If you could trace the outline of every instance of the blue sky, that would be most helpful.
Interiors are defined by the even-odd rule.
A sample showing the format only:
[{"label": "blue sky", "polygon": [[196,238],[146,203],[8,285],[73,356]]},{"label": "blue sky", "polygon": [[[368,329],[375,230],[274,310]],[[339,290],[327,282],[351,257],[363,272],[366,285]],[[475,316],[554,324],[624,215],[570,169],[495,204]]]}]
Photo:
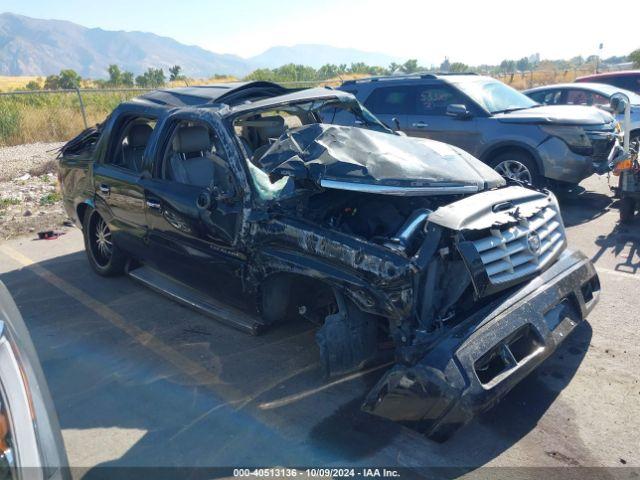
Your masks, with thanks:
[{"label": "blue sky", "polygon": [[[114,30],[140,30],[172,37],[181,42],[196,45],[221,53],[234,53],[245,57],[260,53],[271,46],[304,43],[318,43],[386,53],[403,58],[419,58],[424,64],[439,63],[446,55],[452,60],[470,64],[496,63],[505,58],[517,58],[538,52],[545,58],[566,58],[581,54],[587,56],[596,53],[598,44],[604,43],[603,56],[625,54],[640,47],[640,37],[637,33],[640,22],[640,0],[616,0],[614,11],[608,12],[601,1],[589,0],[574,1],[544,0],[529,2],[523,8],[523,2],[494,0],[455,0],[431,2],[423,0],[313,0],[240,0],[224,1],[184,0],[165,2],[142,0],[110,0],[98,3],[85,0],[22,0],[0,0],[0,10],[36,17],[68,20],[86,26]],[[624,19],[635,19],[633,28],[622,28]],[[617,12],[621,19],[609,25]]]}]

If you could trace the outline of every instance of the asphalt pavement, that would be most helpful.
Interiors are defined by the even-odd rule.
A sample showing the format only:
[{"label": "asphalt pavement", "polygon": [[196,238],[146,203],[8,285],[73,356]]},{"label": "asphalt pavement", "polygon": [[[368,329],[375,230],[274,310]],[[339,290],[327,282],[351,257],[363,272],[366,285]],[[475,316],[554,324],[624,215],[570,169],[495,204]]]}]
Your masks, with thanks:
[{"label": "asphalt pavement", "polygon": [[72,230],[54,241],[24,237],[0,243],[0,278],[12,293],[30,329],[57,408],[71,465],[90,469],[97,466],[308,466],[333,465],[418,467],[427,474],[432,467],[461,467],[464,473],[482,466],[539,467],[578,466],[609,467],[640,466],[640,314],[640,219],[630,226],[619,227],[616,203],[608,191],[606,178],[596,176],[584,182],[585,193],[561,202],[571,248],[583,250],[595,262],[602,284],[602,299],[594,312],[537,371],[522,382],[494,409],[483,414],[445,443],[436,443],[407,428],[360,412],[361,398],[383,372],[378,368],[327,382],[321,373],[312,325],[294,322],[253,338],[180,306],[125,277],[104,279],[94,275],[86,260],[80,230]]}]

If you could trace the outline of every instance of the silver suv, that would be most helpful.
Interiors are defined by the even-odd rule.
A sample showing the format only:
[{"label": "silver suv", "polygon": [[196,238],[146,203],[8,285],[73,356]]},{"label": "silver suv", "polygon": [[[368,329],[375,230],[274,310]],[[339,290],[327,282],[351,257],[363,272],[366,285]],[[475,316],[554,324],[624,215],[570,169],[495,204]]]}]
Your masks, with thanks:
[{"label": "silver suv", "polygon": [[[378,77],[347,81],[339,88],[355,95],[364,106],[389,126],[408,135],[433,139],[460,147],[494,168],[506,177],[540,186],[561,187],[572,187],[595,172],[605,172],[608,167],[607,158],[615,143],[617,132],[615,119],[608,113],[592,107],[578,106],[543,106],[514,89],[492,78],[470,74],[419,74],[404,76]],[[336,118],[333,123],[342,123],[342,118]]]}]

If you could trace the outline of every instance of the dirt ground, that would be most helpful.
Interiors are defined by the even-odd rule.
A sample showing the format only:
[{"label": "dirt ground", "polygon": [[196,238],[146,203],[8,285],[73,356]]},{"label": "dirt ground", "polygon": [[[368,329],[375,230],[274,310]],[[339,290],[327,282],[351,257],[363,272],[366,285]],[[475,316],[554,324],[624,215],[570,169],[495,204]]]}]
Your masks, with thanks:
[{"label": "dirt ground", "polygon": [[63,143],[39,143],[0,148],[0,239],[6,239],[21,235],[46,231],[62,232],[67,230],[65,224],[66,216],[61,205],[61,198],[57,184],[57,150]]},{"label": "dirt ground", "polygon": [[579,197],[561,202],[571,248],[583,250],[595,263],[603,287],[599,305],[550,358],[509,393],[498,406],[475,419],[444,444],[436,443],[405,427],[360,412],[361,398],[383,372],[377,370],[326,381],[319,366],[313,326],[302,323],[286,324],[257,337],[248,336],[187,309],[125,278],[100,278],[91,271],[83,252],[82,235],[76,228],[54,241],[37,241],[32,234],[0,243],[0,278],[14,296],[32,334],[57,407],[70,462],[91,472],[97,467],[156,466],[394,466],[406,468],[427,479],[462,475],[476,478],[519,477],[537,478],[571,474],[573,478],[638,478],[640,463],[640,294],[640,218],[627,227],[618,225],[618,212],[605,178],[593,177],[582,184],[587,190]]}]

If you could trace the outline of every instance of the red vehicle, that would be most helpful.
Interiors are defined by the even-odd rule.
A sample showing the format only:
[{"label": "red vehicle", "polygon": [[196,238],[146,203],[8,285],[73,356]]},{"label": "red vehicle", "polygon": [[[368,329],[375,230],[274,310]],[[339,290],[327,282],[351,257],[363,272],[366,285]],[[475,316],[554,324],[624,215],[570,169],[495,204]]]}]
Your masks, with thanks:
[{"label": "red vehicle", "polygon": [[604,83],[635,92],[640,94],[640,70],[630,70],[626,71],[622,71],[608,72],[597,74],[580,77],[575,80],[575,82],[589,82]]}]

